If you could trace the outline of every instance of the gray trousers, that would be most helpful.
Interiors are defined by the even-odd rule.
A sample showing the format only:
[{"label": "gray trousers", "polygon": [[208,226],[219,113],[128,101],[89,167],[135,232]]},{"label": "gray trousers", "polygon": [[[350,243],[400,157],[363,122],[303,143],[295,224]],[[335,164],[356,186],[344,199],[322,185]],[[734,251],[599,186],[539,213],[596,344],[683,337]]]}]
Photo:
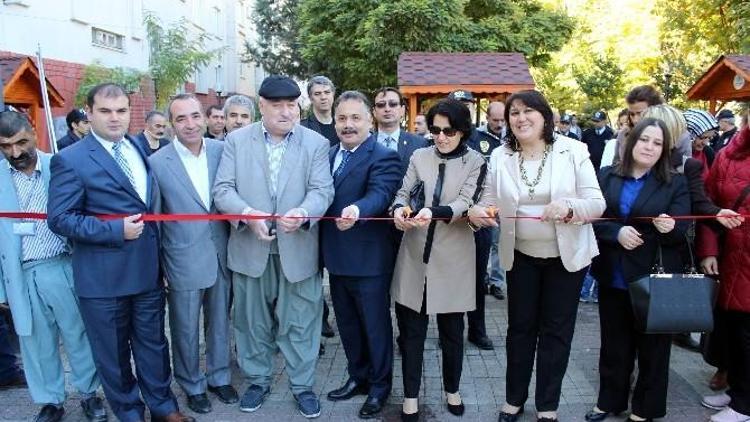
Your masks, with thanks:
[{"label": "gray trousers", "polygon": [[92,355],[91,348],[79,310],[74,290],[73,274],[70,256],[66,256],[28,262],[23,264],[24,281],[27,286],[33,319],[32,324],[32,334],[28,336],[19,336],[20,347],[28,388],[34,402],[40,404],[63,404],[66,398],[64,369],[60,353],[59,343],[61,339],[71,367],[71,384],[86,397],[94,395],[100,384]]},{"label": "gray trousers", "polygon": [[[179,291],[170,289],[168,295],[173,367],[175,379],[188,396],[205,393],[208,385],[215,386],[229,385],[231,381],[230,362],[229,297],[229,281],[220,273],[214,285],[206,289]],[[204,333],[206,348],[206,368],[205,375],[200,368],[200,318],[201,310],[203,311]]]},{"label": "gray trousers", "polygon": [[312,390],[320,343],[322,319],[322,282],[318,274],[297,283],[290,283],[283,274],[279,256],[271,253],[265,271],[260,278],[254,278],[238,273],[233,274],[234,303],[233,318],[239,365],[251,383],[264,387],[271,387],[276,349],[281,351],[284,358],[291,389],[294,395]]}]

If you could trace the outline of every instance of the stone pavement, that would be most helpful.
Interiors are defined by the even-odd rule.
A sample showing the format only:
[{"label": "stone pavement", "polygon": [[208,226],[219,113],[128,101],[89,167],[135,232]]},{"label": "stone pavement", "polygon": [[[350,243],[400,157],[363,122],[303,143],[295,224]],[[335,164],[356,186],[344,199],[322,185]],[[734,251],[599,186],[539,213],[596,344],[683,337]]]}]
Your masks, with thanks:
[{"label": "stone pavement", "polygon": [[[504,401],[506,307],[504,302],[487,295],[487,318],[488,334],[495,343],[495,351],[482,351],[467,343],[460,391],[466,405],[466,412],[462,419],[447,413],[442,392],[440,353],[437,344],[437,325],[431,321],[425,348],[424,375],[420,400],[422,421],[496,421],[498,410]],[[585,413],[595,403],[598,385],[598,363],[599,331],[597,305],[581,303],[569,366],[564,379],[559,414],[561,421],[582,421]],[[672,353],[667,417],[663,421],[705,421],[712,412],[699,406],[701,395],[711,393],[706,384],[714,369],[703,363],[701,356],[673,346]],[[228,421],[249,420],[258,421],[305,420],[298,413],[279,359],[272,393],[261,409],[251,414],[241,413],[236,405],[224,405],[209,394],[214,406],[213,412],[207,415],[195,415],[188,411],[184,395],[175,383],[172,390],[177,394],[181,409],[197,417],[199,421]],[[324,398],[325,393],[341,385],[347,378],[345,356],[338,337],[325,339],[326,353],[318,363],[315,391],[322,396],[321,421],[356,421],[358,410],[365,398],[361,396],[346,402],[333,403]],[[0,390],[0,420],[26,421],[32,420],[40,408],[31,403],[27,390]],[[403,397],[400,357],[397,353],[394,370],[393,392],[381,421],[398,421]],[[65,421],[84,421],[76,393],[70,390]],[[534,387],[532,382],[529,400],[522,421],[535,421],[533,402]],[[235,365],[233,383],[241,395],[247,385]],[[624,416],[607,419],[614,422],[624,420]]]}]

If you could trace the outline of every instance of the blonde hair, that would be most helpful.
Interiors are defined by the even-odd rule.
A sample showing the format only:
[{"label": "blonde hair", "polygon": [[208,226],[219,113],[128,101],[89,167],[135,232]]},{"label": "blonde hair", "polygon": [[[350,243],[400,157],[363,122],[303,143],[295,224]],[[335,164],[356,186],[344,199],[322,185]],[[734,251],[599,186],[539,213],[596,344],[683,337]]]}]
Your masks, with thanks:
[{"label": "blonde hair", "polygon": [[658,119],[664,122],[669,132],[669,139],[665,139],[667,142],[668,150],[672,150],[678,146],[678,141],[682,135],[686,132],[687,128],[686,121],[681,111],[667,104],[648,106],[641,118],[646,118],[648,117]]}]

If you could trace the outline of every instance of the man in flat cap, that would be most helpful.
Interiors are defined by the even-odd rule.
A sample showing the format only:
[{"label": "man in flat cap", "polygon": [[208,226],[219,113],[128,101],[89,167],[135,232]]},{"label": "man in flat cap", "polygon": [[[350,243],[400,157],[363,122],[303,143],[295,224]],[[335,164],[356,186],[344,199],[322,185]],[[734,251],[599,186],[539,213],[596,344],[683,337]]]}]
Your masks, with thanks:
[{"label": "man in flat cap", "polygon": [[273,363],[277,347],[284,357],[291,389],[303,416],[313,418],[320,415],[320,403],[313,390],[314,375],[321,335],[322,307],[322,287],[318,269],[318,221],[311,217],[323,215],[333,200],[334,191],[328,158],[329,141],[319,134],[295,123],[298,111],[299,87],[291,78],[279,76],[268,76],[259,89],[261,121],[236,130],[228,134],[213,190],[215,204],[222,213],[247,215],[247,219],[232,222],[228,248],[228,267],[233,272],[234,306],[233,317],[239,365],[249,380],[249,386],[240,402],[240,411],[253,412],[259,408],[269,393],[273,375]]}]

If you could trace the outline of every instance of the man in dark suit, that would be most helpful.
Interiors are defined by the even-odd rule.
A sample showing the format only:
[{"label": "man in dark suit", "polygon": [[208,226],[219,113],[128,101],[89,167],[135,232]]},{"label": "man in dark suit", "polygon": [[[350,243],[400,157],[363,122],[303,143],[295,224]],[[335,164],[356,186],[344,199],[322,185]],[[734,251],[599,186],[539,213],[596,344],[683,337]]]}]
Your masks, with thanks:
[{"label": "man in dark suit", "polygon": [[335,105],[336,130],[341,142],[330,150],[331,169],[334,179],[335,197],[325,216],[339,218],[334,221],[326,220],[321,223],[322,258],[330,276],[332,300],[342,342],[347,357],[349,378],[343,386],[328,393],[328,399],[335,401],[348,399],[358,394],[369,396],[358,413],[363,418],[373,418],[381,412],[391,389],[393,355],[389,292],[395,254],[394,245],[388,225],[385,221],[369,221],[357,222],[359,218],[384,216],[401,182],[400,159],[397,153],[377,143],[374,136],[370,136],[371,121],[370,106],[366,96],[356,91],[348,91],[341,94]]},{"label": "man in dark suit", "polygon": [[167,124],[166,116],[162,112],[153,110],[155,111],[148,112],[145,119],[145,127],[143,131],[134,137],[148,157],[149,156],[169,144],[170,140],[166,138]]},{"label": "man in dark suit", "polygon": [[[199,413],[208,413],[213,409],[206,393],[207,389],[217,395],[220,401],[231,405],[239,400],[236,390],[231,386],[230,359],[230,325],[228,316],[230,291],[226,252],[230,225],[223,221],[175,221],[163,223],[161,233],[162,261],[169,286],[168,301],[175,379],[185,392],[189,409]],[[201,103],[194,94],[181,94],[172,99],[168,107],[168,115],[176,135],[176,140],[150,157],[149,161],[159,186],[161,197],[161,212],[171,214],[202,214],[217,213],[211,194],[211,190],[223,151],[223,142],[203,137],[203,130],[206,121],[201,110]],[[200,368],[200,313],[204,314],[206,369],[205,375]]]},{"label": "man in dark suit", "polygon": [[427,141],[423,137],[401,130],[400,125],[405,112],[405,108],[403,98],[398,89],[391,87],[382,87],[376,93],[374,99],[374,110],[373,114],[377,123],[377,130],[375,134],[377,142],[390,149],[397,151],[401,159],[401,176],[405,175],[409,162],[411,156],[415,150],[427,146]]},{"label": "man in dark suit", "polygon": [[587,144],[591,159],[594,168],[598,171],[601,166],[601,160],[606,142],[616,137],[614,131],[607,125],[607,114],[603,111],[597,111],[592,114],[591,120],[594,122],[594,127],[589,128],[584,131],[582,136],[581,141]]},{"label": "man in dark suit", "polygon": [[[92,128],[89,135],[52,158],[48,206],[48,224],[52,231],[69,239],[73,244],[73,270],[81,314],[90,339],[95,363],[107,398],[113,411],[121,421],[144,421],[144,405],[140,398],[144,398],[154,420],[175,422],[194,420],[180,413],[170,385],[169,349],[164,330],[165,297],[159,269],[158,230],[156,223],[140,221],[141,216],[156,209],[159,193],[142,148],[124,136],[131,118],[129,100],[123,88],[113,83],[106,83],[93,87],[87,97],[87,112]],[[135,362],[138,380],[131,373],[131,355]],[[126,215],[122,218],[102,219],[97,215]]]}]

